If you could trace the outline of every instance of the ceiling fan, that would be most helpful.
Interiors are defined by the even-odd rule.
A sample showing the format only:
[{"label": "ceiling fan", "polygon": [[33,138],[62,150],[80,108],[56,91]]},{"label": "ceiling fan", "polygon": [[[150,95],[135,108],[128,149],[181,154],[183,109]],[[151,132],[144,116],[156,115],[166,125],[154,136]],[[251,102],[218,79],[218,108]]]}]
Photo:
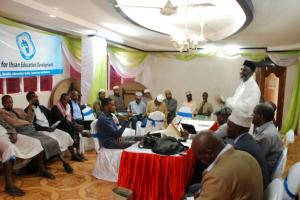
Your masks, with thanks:
[{"label": "ceiling fan", "polygon": [[177,13],[177,8],[180,7],[188,7],[192,8],[201,7],[208,7],[215,6],[215,4],[209,3],[194,4],[188,5],[174,6],[171,1],[172,0],[167,0],[167,1],[164,7],[142,6],[136,6],[124,5],[120,5],[118,4],[114,6],[117,8],[127,7],[134,8],[151,8],[160,9],[160,12],[162,15],[169,16],[173,15]]}]

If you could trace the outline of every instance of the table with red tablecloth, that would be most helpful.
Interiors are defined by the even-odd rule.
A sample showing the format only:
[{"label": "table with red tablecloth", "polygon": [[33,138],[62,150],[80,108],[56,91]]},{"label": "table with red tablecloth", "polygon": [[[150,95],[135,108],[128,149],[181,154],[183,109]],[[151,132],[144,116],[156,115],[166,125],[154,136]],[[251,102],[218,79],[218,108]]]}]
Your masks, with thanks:
[{"label": "table with red tablecloth", "polygon": [[124,150],[122,154],[119,171],[118,185],[129,189],[133,190],[136,200],[180,200],[183,196],[188,183],[193,173],[194,167],[194,159],[190,148],[185,155],[165,156],[151,153],[128,151]]}]

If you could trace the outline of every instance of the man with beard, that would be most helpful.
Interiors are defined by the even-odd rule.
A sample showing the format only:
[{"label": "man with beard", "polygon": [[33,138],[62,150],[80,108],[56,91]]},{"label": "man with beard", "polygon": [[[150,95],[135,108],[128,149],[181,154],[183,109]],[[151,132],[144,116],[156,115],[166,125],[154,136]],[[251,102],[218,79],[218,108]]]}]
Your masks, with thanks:
[{"label": "man with beard", "polygon": [[225,104],[225,105],[229,107],[233,110],[236,109],[240,111],[243,115],[245,117],[251,117],[255,106],[259,103],[261,95],[260,89],[253,77],[256,67],[255,63],[247,60],[243,63],[243,67],[241,69],[240,74],[241,82],[237,89],[236,90],[233,96],[228,98],[225,100],[221,98],[222,97],[217,98],[217,102],[223,105]]},{"label": "man with beard", "polygon": [[114,86],[113,89],[113,95],[112,95],[108,98],[112,98],[110,99],[114,100],[116,108],[116,112],[121,112],[125,111],[125,107],[122,95],[120,93],[120,87],[118,86]]},{"label": "man with beard", "polygon": [[106,91],[104,89],[100,89],[98,93],[98,99],[94,102],[93,107],[94,114],[96,118],[98,118],[103,110],[102,105],[102,101],[106,96]]},{"label": "man with beard", "polygon": [[[74,153],[73,144],[74,142],[71,136],[66,132],[56,128],[56,126],[52,127],[51,126],[55,123],[57,123],[52,120],[51,115],[51,113],[49,109],[42,105],[40,105],[38,97],[34,92],[28,92],[26,96],[26,98],[28,102],[32,101],[33,103],[32,110],[33,108],[34,116],[35,114],[33,123],[35,127],[36,131],[37,131],[46,135],[56,140],[59,144],[61,151],[69,150],[72,156],[72,157],[76,157],[78,155]],[[26,113],[28,113],[29,107],[29,105],[25,110]],[[80,160],[78,157],[76,160]]]},{"label": "man with beard", "polygon": [[[45,159],[48,160],[54,157],[58,157],[62,161],[64,168],[67,173],[72,173],[73,171],[72,167],[63,159],[58,142],[52,138],[36,131],[33,125],[34,117],[33,107],[33,103],[32,99],[29,103],[28,113],[26,113],[21,109],[17,109],[13,108],[13,101],[12,97],[8,95],[4,95],[2,98],[2,104],[4,108],[0,108],[0,113],[4,121],[5,121],[14,128],[15,128],[18,133],[32,137],[38,139],[44,149]],[[55,177],[51,174],[48,176],[52,178]]]}]

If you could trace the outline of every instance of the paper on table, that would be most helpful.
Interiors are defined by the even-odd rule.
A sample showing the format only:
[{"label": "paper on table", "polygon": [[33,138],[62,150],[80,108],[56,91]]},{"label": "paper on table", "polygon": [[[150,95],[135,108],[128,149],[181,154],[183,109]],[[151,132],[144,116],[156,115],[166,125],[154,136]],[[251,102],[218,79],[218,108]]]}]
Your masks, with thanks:
[{"label": "paper on table", "polygon": [[61,121],[59,121],[55,122],[54,124],[52,124],[51,128],[55,128],[59,125]]},{"label": "paper on table", "polygon": [[181,133],[179,131],[174,125],[175,124],[170,123],[167,128],[164,134],[168,136],[175,137],[173,138],[179,139],[181,137]]}]

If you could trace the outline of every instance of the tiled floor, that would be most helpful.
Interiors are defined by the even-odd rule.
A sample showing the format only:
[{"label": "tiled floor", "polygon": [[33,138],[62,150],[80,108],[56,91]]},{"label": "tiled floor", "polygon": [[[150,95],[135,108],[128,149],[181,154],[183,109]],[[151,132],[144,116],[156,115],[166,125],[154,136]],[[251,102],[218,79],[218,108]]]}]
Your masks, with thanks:
[{"label": "tiled floor", "polygon": [[[69,175],[64,172],[62,166],[58,162],[54,162],[49,165],[52,171],[56,176],[56,180],[47,180],[39,177],[33,176],[21,176],[16,177],[16,184],[22,188],[26,193],[25,197],[14,198],[7,195],[3,192],[3,182],[4,184],[3,176],[0,177],[0,199],[7,200],[15,199],[22,200],[77,200],[81,199],[88,200],[104,200],[109,199],[110,192],[116,185],[116,183],[112,183],[96,179],[91,175],[93,168],[96,156],[96,155],[93,151],[85,154],[89,160],[83,163],[75,162],[71,162],[74,169],[74,175]],[[300,161],[300,137],[296,137],[296,142],[289,146],[287,167],[286,170],[287,171],[289,167],[298,161]]]}]

